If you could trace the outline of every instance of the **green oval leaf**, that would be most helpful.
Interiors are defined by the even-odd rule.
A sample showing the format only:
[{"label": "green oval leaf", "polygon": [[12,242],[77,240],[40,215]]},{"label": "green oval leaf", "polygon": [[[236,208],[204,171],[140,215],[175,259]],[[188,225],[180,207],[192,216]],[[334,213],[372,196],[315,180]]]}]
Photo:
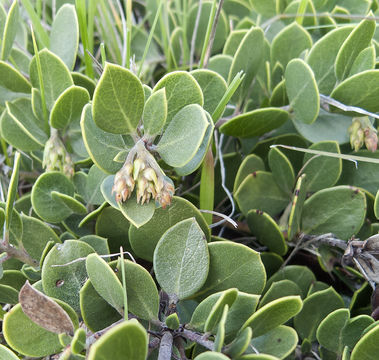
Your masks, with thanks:
[{"label": "green oval leaf", "polygon": [[353,119],[349,116],[328,112],[321,108],[316,121],[311,124],[306,124],[295,119],[291,119],[294,125],[297,130],[304,138],[313,143],[324,141],[335,141],[341,144],[349,143],[349,136],[348,129]]},{"label": "green oval leaf", "polygon": [[253,209],[248,212],[247,217],[248,226],[252,233],[262,245],[267,246],[269,250],[276,253],[280,255],[285,255],[287,252],[287,245],[284,238],[283,234],[279,227],[273,219],[266,213],[262,211]]},{"label": "green oval leaf", "polygon": [[158,243],[154,252],[154,257],[153,261],[155,274],[158,282],[167,293],[172,296],[176,296],[180,299],[188,297],[192,295],[201,288],[207,278],[209,266],[209,257],[205,235],[193,217],[182,221],[171,227],[161,238]]},{"label": "green oval leaf", "polygon": [[327,232],[331,232],[341,239],[349,239],[352,235],[357,233],[363,224],[366,212],[366,201],[364,193],[360,190],[356,188],[345,186],[339,186],[320,190],[305,201],[302,214],[302,231],[308,234],[322,234]]},{"label": "green oval leaf", "polygon": [[181,109],[190,104],[198,104],[202,106],[204,101],[202,91],[199,85],[196,81],[193,76],[186,72],[182,71],[174,71],[161,78],[154,88],[153,93],[165,87],[168,108],[166,126],[170,123],[173,118]]},{"label": "green oval leaf", "polygon": [[51,29],[50,36],[50,50],[61,58],[68,68],[72,70],[74,68],[79,42],[79,27],[77,15],[74,6],[70,4],[63,4],[59,9],[55,16]]},{"label": "green oval leaf", "polygon": [[0,85],[5,88],[13,92],[20,93],[30,93],[31,89],[31,84],[27,80],[20,72],[10,65],[4,61],[0,61]]},{"label": "green oval leaf", "polygon": [[[62,244],[56,244],[53,248],[47,255],[44,261],[41,274],[42,276],[42,283],[44,291],[47,295],[57,298],[66,302],[77,312],[80,312],[79,299],[79,291],[86,281],[87,277],[85,261],[79,261],[66,265],[68,263],[79,258],[85,257],[94,251],[92,247],[85,243],[77,240],[67,240]],[[66,266],[54,266],[56,265],[64,265]]]},{"label": "green oval leaf", "polygon": [[335,73],[335,62],[337,55],[348,35],[350,34],[354,27],[350,25],[347,25],[333,30],[329,32],[315,43],[310,50],[306,60],[312,69],[320,92],[323,94],[327,95],[331,93],[337,80]]},{"label": "green oval leaf", "polygon": [[254,338],[262,335],[282,324],[289,320],[301,311],[302,307],[302,301],[300,296],[285,296],[287,297],[282,297],[269,303],[262,307],[253,314],[245,323],[242,328],[251,327],[253,331],[253,336]]},{"label": "green oval leaf", "polygon": [[302,59],[293,59],[287,65],[285,73],[285,83],[290,105],[294,111],[295,120],[308,124],[314,123],[319,113],[320,105],[320,99],[316,81],[312,70]]},{"label": "green oval leaf", "polygon": [[[331,97],[340,102],[346,105],[359,107],[370,112],[379,112],[379,103],[376,101],[379,95],[379,70],[368,70],[352,76],[343,81],[335,88],[331,94]],[[340,110],[335,110],[340,112]]]},{"label": "green oval leaf", "polygon": [[136,360],[145,360],[148,352],[148,336],[145,329],[136,319],[131,319],[133,320],[123,322],[115,326],[104,334],[101,338],[92,345],[91,348],[88,359],[91,360],[99,360],[111,358],[114,359],[119,359],[126,358]]},{"label": "green oval leaf", "polygon": [[165,88],[164,88],[157,91],[148,98],[145,105],[143,115],[143,119],[144,133],[148,135],[153,137],[159,134],[164,126],[167,116],[167,102]]},{"label": "green oval leaf", "polygon": [[262,353],[274,356],[280,359],[284,359],[292,353],[296,347],[298,342],[298,336],[295,330],[288,326],[281,325],[260,336],[253,338],[251,342],[255,349]]},{"label": "green oval leaf", "polygon": [[354,348],[351,354],[351,360],[374,360],[376,357],[379,350],[378,345],[377,339],[379,332],[379,326],[375,326],[375,327],[365,334],[358,342]]},{"label": "green oval leaf", "polygon": [[27,253],[34,259],[40,260],[46,246],[49,242],[60,243],[60,240],[52,228],[40,220],[36,218],[28,216],[22,213],[21,218],[23,227],[22,244]]},{"label": "green oval leaf", "polygon": [[[57,55],[46,49],[44,49],[39,52],[39,57],[41,65],[42,74],[42,81],[44,89],[46,105],[48,110],[51,110],[55,102],[63,91],[74,84],[69,70],[62,60]],[[40,89],[39,76],[38,76],[36,56],[34,56],[30,64],[30,79],[34,88]],[[59,78],[59,82],[55,80]]]},{"label": "green oval leaf", "polygon": [[340,295],[331,287],[327,289],[323,290],[314,293],[306,298],[303,303],[303,307],[301,311],[294,319],[294,326],[300,337],[300,338],[312,341],[316,340],[316,332],[318,327],[321,322],[328,314],[337,309],[344,307],[344,303]]},{"label": "green oval leaf", "polygon": [[325,317],[320,324],[317,329],[316,336],[319,343],[328,350],[338,354],[342,353],[344,345],[342,342],[342,336],[341,334],[343,329],[346,325],[350,317],[350,313],[348,309],[337,309]]},{"label": "green oval leaf", "polygon": [[217,333],[218,327],[219,322],[220,322],[224,312],[225,306],[228,306],[228,311],[233,304],[237,297],[238,293],[238,289],[229,289],[224,291],[210,311],[204,324],[204,332],[209,332],[214,334]]},{"label": "green oval leaf", "polygon": [[273,282],[265,294],[260,301],[259,307],[262,307],[270,302],[285,296],[297,295],[301,295],[302,292],[298,285],[293,281],[286,279],[282,280]]},{"label": "green oval leaf", "polygon": [[246,156],[241,163],[236,174],[234,184],[233,191],[235,194],[239,186],[248,175],[256,171],[260,170],[264,171],[265,170],[265,166],[263,160],[258,156],[254,154],[249,154],[251,155]]},{"label": "green oval leaf", "polygon": [[267,290],[271,285],[272,283],[278,281],[287,279],[293,281],[298,285],[301,290],[301,296],[304,300],[312,283],[316,282],[316,278],[312,271],[308,267],[304,266],[296,265],[290,265],[283,268],[278,271],[267,281],[266,288]]},{"label": "green oval leaf", "polygon": [[53,194],[54,192],[73,197],[74,195],[74,186],[63,173],[55,172],[48,172],[50,173],[45,173],[40,176],[35,183],[32,190],[31,199],[34,211],[45,221],[54,223],[62,221],[73,213],[72,209],[66,206],[64,202],[57,197],[53,198]]},{"label": "green oval leaf", "polygon": [[363,50],[370,45],[373,36],[376,28],[376,24],[375,19],[368,17],[361,21],[354,29],[349,35],[340,48],[336,58],[335,67],[335,72],[338,80],[342,81],[348,76],[350,72],[354,62],[359,53]]},{"label": "green oval leaf", "polygon": [[196,356],[195,360],[228,360],[229,358],[221,353],[216,352],[206,351],[197,356]]},{"label": "green oval leaf", "polygon": [[[305,181],[307,187],[307,191],[315,192],[324,188],[330,187],[337,183],[342,171],[342,161],[341,159],[323,156],[315,156],[311,154],[304,154],[304,166],[302,172],[307,174]],[[324,141],[322,142],[316,143],[310,146],[309,149],[331,152],[340,154],[340,148],[336,142],[328,141]]]},{"label": "green oval leaf", "polygon": [[157,151],[165,162],[169,165],[175,167],[181,167],[188,163],[195,156],[201,145],[209,125],[206,114],[199,104],[192,104],[184,107],[175,115],[167,127],[157,146]]},{"label": "green oval leaf", "polygon": [[186,164],[183,167],[175,168],[176,173],[181,176],[185,176],[190,174],[197,170],[203,162],[208,150],[212,140],[213,132],[214,128],[213,121],[210,115],[206,113],[208,121],[208,126],[203,139],[194,157]]},{"label": "green oval leaf", "polygon": [[95,254],[91,254],[87,256],[86,263],[86,268],[88,276],[91,281],[92,285],[99,294],[101,296],[112,306],[120,313],[123,314],[124,298],[124,293],[123,288],[121,283],[114,272],[109,266],[99,255]]},{"label": "green oval leaf", "polygon": [[266,212],[271,216],[278,214],[289,202],[289,196],[278,187],[272,174],[264,171],[256,171],[249,175],[248,175],[238,188],[234,196],[241,210],[246,215],[250,209],[258,209]]},{"label": "green oval leaf", "polygon": [[208,277],[203,287],[195,296],[202,299],[216,292],[235,287],[240,291],[252,294],[260,294],[264,287],[266,280],[266,276],[263,264],[258,253],[244,245],[225,241],[227,242],[215,242],[208,245],[210,257],[210,263]]},{"label": "green oval leaf", "polygon": [[123,137],[121,135],[111,134],[100,129],[93,120],[92,113],[92,106],[88,103],[83,109],[81,120],[81,129],[85,146],[94,163],[102,170],[107,173],[115,173],[122,167],[122,163],[114,161],[115,156],[121,151],[127,150]]},{"label": "green oval leaf", "polygon": [[80,290],[80,311],[84,322],[89,329],[94,332],[101,330],[111,325],[117,321],[121,319],[121,314],[114,308],[105,300],[100,296],[94,288],[90,280],[87,280],[83,286]]},{"label": "green oval leaf", "polygon": [[173,196],[172,203],[167,209],[157,208],[151,220],[144,225],[138,228],[132,225],[129,230],[129,240],[133,250],[137,256],[148,261],[153,261],[153,254],[157,243],[164,233],[175,224],[183,220],[194,217],[204,233],[208,241],[210,240],[210,230],[203,216],[197,208],[187,200]]},{"label": "green oval leaf", "polygon": [[123,134],[134,133],[143,113],[144,101],[144,93],[142,85],[139,79],[130,71],[118,65],[106,63],[104,70],[95,90],[93,98],[93,119],[96,125],[104,131],[116,134]]},{"label": "green oval leaf", "polygon": [[296,22],[291,23],[293,24],[287,26],[278,33],[275,37],[272,42],[271,49],[271,63],[275,65],[277,61],[285,68],[290,60],[299,57],[304,50],[309,49],[312,45],[312,40],[308,32]]},{"label": "green oval leaf", "polygon": [[1,34],[2,38],[1,51],[1,60],[7,60],[11,52],[14,41],[16,37],[19,26],[19,10],[18,1],[14,1],[10,7],[4,26],[4,30]]},{"label": "green oval leaf", "polygon": [[68,88],[59,96],[51,110],[50,117],[50,125],[57,129],[63,129],[67,126],[72,122],[79,122],[83,108],[85,104],[87,104],[90,99],[89,94],[87,90],[81,87],[73,85]]},{"label": "green oval leaf", "polygon": [[294,184],[295,180],[295,175],[293,167],[290,161],[282,151],[277,148],[271,148],[268,155],[268,160],[270,168],[276,181],[278,186],[284,191],[291,194]]},{"label": "green oval leaf", "polygon": [[[152,277],[146,269],[140,265],[131,261],[127,260],[125,262],[125,282],[128,306],[128,311],[140,318],[146,320],[158,319],[158,315],[160,302],[157,287]],[[122,281],[121,264],[119,259],[117,265],[119,281]]]},{"label": "green oval leaf", "polygon": [[226,135],[246,138],[256,136],[260,136],[283,125],[288,120],[288,112],[277,108],[265,108],[251,111],[237,116],[229,120],[220,127],[220,131]]},{"label": "green oval leaf", "polygon": [[208,69],[216,72],[221,75],[224,79],[227,82],[230,70],[230,68],[233,60],[233,56],[219,54],[210,58],[208,66]]},{"label": "green oval leaf", "polygon": [[19,360],[19,358],[9,349],[3,345],[0,345],[0,357],[4,360]]},{"label": "green oval leaf", "polygon": [[208,113],[212,114],[216,108],[223,96],[227,89],[227,85],[225,79],[217,73],[213,71],[206,69],[198,69],[191,72],[191,74],[196,80],[201,87],[204,99],[204,103],[203,107]]},{"label": "green oval leaf", "polygon": [[6,103],[7,107],[7,111],[4,111],[0,119],[0,127],[3,138],[10,144],[22,151],[29,151],[40,150],[44,145],[47,140],[47,136],[38,125],[38,121],[32,112],[30,100],[24,98],[20,98],[11,103]]},{"label": "green oval leaf", "polygon": [[238,73],[242,70],[244,72],[245,76],[239,87],[236,91],[233,96],[234,99],[243,98],[247,93],[254,77],[257,73],[262,62],[265,47],[264,34],[262,29],[258,27],[252,27],[246,34],[241,41],[235,54],[234,53],[233,61],[230,68],[228,79],[229,84]]}]

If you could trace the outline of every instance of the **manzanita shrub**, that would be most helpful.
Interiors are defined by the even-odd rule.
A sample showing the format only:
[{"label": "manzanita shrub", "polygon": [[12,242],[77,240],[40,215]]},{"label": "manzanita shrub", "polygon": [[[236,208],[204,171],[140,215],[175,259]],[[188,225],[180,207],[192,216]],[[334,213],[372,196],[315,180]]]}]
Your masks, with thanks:
[{"label": "manzanita shrub", "polygon": [[379,112],[379,71],[377,67],[379,0],[136,0],[0,0],[0,228],[0,279],[1,359],[139,360],[152,359],[240,360],[309,359],[374,360],[379,356],[379,302],[375,287],[379,280],[379,191],[379,156],[375,123]]}]

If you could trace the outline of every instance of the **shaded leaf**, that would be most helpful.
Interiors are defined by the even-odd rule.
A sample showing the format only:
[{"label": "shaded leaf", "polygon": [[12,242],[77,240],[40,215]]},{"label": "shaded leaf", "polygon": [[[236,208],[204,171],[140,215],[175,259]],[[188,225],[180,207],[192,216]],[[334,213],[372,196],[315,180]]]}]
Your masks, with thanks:
[{"label": "shaded leaf", "polygon": [[[302,214],[302,231],[309,234],[321,234],[331,232],[341,239],[349,239],[352,235],[357,233],[363,224],[366,212],[366,202],[365,195],[359,189],[346,186],[339,186],[320,190],[305,201]],[[349,223],[349,226],[344,225]]]},{"label": "shaded leaf", "polygon": [[208,247],[210,258],[210,263],[208,276],[204,285],[195,296],[202,299],[213,293],[235,287],[240,291],[252,294],[260,294],[264,288],[266,277],[264,267],[261,261],[259,253],[241,244],[238,244],[227,241],[210,243]]},{"label": "shaded leaf", "polygon": [[317,84],[311,69],[302,59],[293,59],[287,65],[285,73],[285,83],[290,105],[293,108],[295,120],[309,124],[314,122],[319,114],[320,102],[319,94]]},{"label": "shaded leaf", "polygon": [[86,259],[86,268],[88,276],[91,281],[92,285],[99,294],[101,296],[112,306],[119,312],[123,314],[124,298],[124,293],[123,288],[121,283],[114,272],[109,266],[99,255],[95,254],[89,254]]}]

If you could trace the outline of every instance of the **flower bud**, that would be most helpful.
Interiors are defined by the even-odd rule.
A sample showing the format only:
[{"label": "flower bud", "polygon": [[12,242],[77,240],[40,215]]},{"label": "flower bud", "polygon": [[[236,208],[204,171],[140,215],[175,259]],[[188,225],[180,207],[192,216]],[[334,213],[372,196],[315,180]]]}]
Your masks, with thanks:
[{"label": "flower bud", "polygon": [[377,135],[374,131],[370,129],[366,129],[364,132],[365,136],[364,141],[365,141],[365,145],[368,151],[375,152],[377,149],[378,139]]},{"label": "flower bud", "polygon": [[138,158],[134,161],[133,168],[133,176],[134,180],[137,180],[138,176],[140,172],[141,171],[145,168],[145,164],[142,159]]}]

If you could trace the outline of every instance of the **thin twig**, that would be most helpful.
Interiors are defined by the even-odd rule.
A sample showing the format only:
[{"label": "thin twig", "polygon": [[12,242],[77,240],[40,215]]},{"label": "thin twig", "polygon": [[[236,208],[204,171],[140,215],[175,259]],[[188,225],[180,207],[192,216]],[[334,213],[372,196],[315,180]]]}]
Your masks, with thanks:
[{"label": "thin twig", "polygon": [[22,248],[17,248],[10,244],[6,238],[1,242],[0,243],[0,254],[2,253],[6,253],[8,257],[1,259],[4,261],[9,258],[13,258],[18,260],[33,267],[36,267],[40,264],[35,259],[31,258],[31,256]]},{"label": "thin twig", "polygon": [[[325,104],[334,106],[346,112],[355,112],[364,115],[373,117],[377,119],[379,119],[379,115],[376,114],[365,110],[359,107],[346,105],[330,97],[322,94],[320,94],[320,98],[321,106]],[[329,111],[328,107],[326,110]]]},{"label": "thin twig", "polygon": [[198,7],[197,15],[196,17],[195,24],[192,36],[191,43],[190,59],[189,70],[192,71],[193,67],[194,54],[198,28],[201,15],[202,5],[202,0],[199,0]]},{"label": "thin twig", "polygon": [[[62,267],[67,266],[73,264],[77,262],[84,261],[86,260],[86,257],[81,257],[83,258],[78,258],[67,263],[63,264],[59,264],[51,265],[51,267]],[[117,256],[121,255],[121,253],[113,253],[115,254],[99,255],[101,258],[105,258]],[[136,261],[132,254],[130,252],[126,251],[122,253],[125,254],[127,254],[132,260],[135,264],[136,262]]]},{"label": "thin twig", "polygon": [[347,247],[347,243],[346,241],[335,238],[332,233],[322,234],[323,235],[314,236],[302,235],[299,239],[291,253],[283,263],[281,269],[285,267],[297,252],[302,249],[309,247],[311,245],[317,245],[324,244],[332,246],[337,247],[345,251]]},{"label": "thin twig", "polygon": [[97,71],[99,75],[101,75],[103,71],[103,67],[102,66],[96,58],[92,55],[88,49],[86,51],[87,53],[91,58],[95,65]]},{"label": "thin twig", "polygon": [[183,328],[183,330],[181,333],[182,336],[187,339],[195,342],[212,351],[214,350],[214,342],[207,339],[208,338],[204,335],[199,334],[189,330]]},{"label": "thin twig", "polygon": [[87,350],[92,344],[96,342],[96,340],[109,330],[115,326],[125,321],[124,319],[120,319],[109,326],[101,330],[100,330],[88,337],[87,336],[86,345]]},{"label": "thin twig", "polygon": [[158,358],[158,360],[170,360],[172,355],[173,336],[171,332],[172,331],[165,331],[161,339],[160,344]]},{"label": "thin twig", "polygon": [[379,164],[379,159],[369,157],[365,157],[352,155],[335,153],[317,150],[308,149],[291,146],[284,145],[280,144],[273,144],[275,145],[270,145],[270,148],[278,147],[285,148],[291,150],[307,153],[319,155],[331,157],[338,158],[345,160],[351,161],[355,163],[359,161],[364,162]]},{"label": "thin twig", "polygon": [[218,24],[219,19],[223,4],[224,0],[220,0],[217,10],[212,27],[211,32],[210,38],[205,55],[204,59],[203,68],[207,68],[208,64],[215,37],[217,24]]},{"label": "thin twig", "polygon": [[[238,225],[233,219],[226,215],[215,211],[209,210],[200,209],[200,212],[208,213],[219,216],[220,217],[224,219],[234,226],[236,229],[238,226]],[[211,228],[213,224],[211,224],[210,226]]]},{"label": "thin twig", "polygon": [[199,185],[200,187],[200,181],[198,182],[183,192],[180,193],[180,196],[184,196],[182,195],[189,193],[193,190],[197,188]]}]

